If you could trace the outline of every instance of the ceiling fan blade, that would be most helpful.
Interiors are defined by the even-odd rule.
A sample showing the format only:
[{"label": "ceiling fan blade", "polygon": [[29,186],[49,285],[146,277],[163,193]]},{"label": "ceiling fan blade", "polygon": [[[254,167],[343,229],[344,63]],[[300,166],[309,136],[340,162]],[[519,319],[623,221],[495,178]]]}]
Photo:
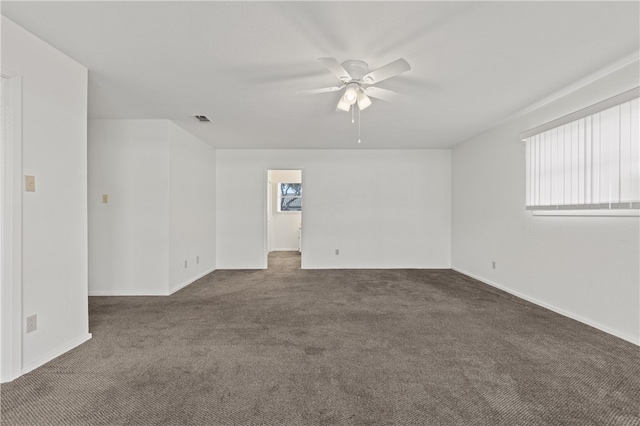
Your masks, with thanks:
[{"label": "ceiling fan blade", "polygon": [[344,86],[343,84],[342,86],[330,87],[318,89],[305,90],[297,91],[296,94],[301,95],[309,95],[313,94],[326,93],[333,92],[341,90]]},{"label": "ceiling fan blade", "polygon": [[364,90],[366,95],[373,98],[380,99],[385,101],[392,102],[402,95],[398,94],[400,93],[395,92],[385,89],[374,87],[368,87]]},{"label": "ceiling fan blade", "polygon": [[319,58],[318,60],[333,74],[339,79],[345,82],[352,80],[352,78],[350,75],[335,58],[327,57],[329,58]]},{"label": "ceiling fan blade", "polygon": [[374,84],[407,71],[411,69],[410,65],[406,60],[401,58],[388,64],[381,67],[367,74],[363,77],[362,81],[367,84]]}]

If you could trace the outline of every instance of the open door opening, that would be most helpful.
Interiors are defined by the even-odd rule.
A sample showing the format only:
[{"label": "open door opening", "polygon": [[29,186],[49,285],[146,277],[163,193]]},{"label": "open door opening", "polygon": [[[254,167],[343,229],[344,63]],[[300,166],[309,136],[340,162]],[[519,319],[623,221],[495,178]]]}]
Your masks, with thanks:
[{"label": "open door opening", "polygon": [[[298,270],[301,264],[302,250],[302,215],[303,193],[302,170],[268,170],[267,183],[267,253],[268,257],[267,266],[269,268],[282,266],[286,263],[287,269],[295,266]],[[286,258],[286,262],[281,261]]]}]

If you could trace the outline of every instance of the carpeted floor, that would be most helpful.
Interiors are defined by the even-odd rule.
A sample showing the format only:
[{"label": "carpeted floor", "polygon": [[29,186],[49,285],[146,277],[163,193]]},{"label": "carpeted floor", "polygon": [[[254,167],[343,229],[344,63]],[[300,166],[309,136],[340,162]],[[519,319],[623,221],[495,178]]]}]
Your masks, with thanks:
[{"label": "carpeted floor", "polygon": [[93,339],[35,371],[1,387],[2,425],[485,425],[639,425],[640,365],[636,346],[516,298],[450,270],[300,270],[298,253],[273,253],[266,271],[217,271],[169,297],[90,297],[90,329]]}]

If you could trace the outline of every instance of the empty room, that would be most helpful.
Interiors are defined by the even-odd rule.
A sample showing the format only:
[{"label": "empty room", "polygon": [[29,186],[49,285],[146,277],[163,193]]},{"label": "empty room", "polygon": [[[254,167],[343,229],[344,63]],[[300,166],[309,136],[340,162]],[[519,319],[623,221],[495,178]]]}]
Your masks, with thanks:
[{"label": "empty room", "polygon": [[446,2],[1,1],[0,297],[0,421],[9,425],[640,425],[640,3],[636,1],[544,2]]}]

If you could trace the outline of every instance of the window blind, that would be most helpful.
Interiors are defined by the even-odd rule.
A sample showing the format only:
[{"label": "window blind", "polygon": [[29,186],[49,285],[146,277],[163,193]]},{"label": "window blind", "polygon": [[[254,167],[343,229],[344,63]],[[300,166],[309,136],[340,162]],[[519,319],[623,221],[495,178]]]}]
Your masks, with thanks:
[{"label": "window blind", "polygon": [[640,208],[640,98],[635,98],[587,115],[553,127],[548,125],[539,127],[540,132],[525,132],[526,152],[526,205],[528,209],[578,209],[601,208],[609,209]]}]

